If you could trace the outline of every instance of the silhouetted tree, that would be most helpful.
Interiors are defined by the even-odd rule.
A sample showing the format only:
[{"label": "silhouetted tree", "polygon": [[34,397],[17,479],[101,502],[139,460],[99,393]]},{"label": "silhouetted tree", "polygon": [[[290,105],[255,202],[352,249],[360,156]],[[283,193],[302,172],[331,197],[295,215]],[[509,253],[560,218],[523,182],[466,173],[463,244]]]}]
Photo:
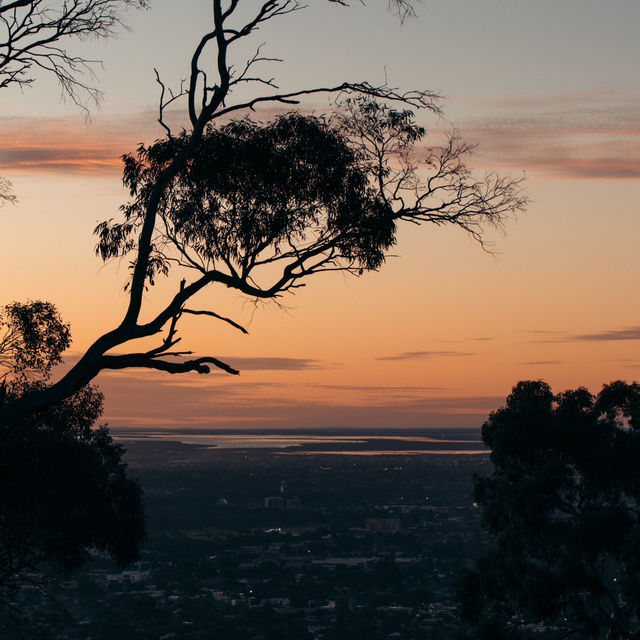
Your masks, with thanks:
[{"label": "silhouetted tree", "polygon": [[[50,568],[67,572],[82,565],[95,549],[108,552],[122,567],[137,559],[146,533],[140,487],[127,476],[122,447],[113,443],[105,427],[95,427],[102,412],[102,396],[93,386],[85,386],[67,398],[0,427],[0,620],[11,614],[17,591],[26,582],[39,584],[41,572]],[[13,303],[0,310],[0,403],[9,402],[31,391],[43,388],[53,366],[61,362],[61,353],[70,343],[69,329],[52,304],[36,301],[24,304]]]},{"label": "silhouetted tree", "polygon": [[463,616],[475,624],[475,638],[491,639],[525,637],[535,624],[544,629],[544,638],[579,638],[616,640],[640,638],[640,385],[617,381],[605,386],[596,398],[583,388],[554,395],[546,382],[519,382],[507,399],[506,406],[491,414],[483,429],[483,440],[492,449],[491,458],[495,468],[491,477],[475,478],[475,497],[483,511],[484,523],[495,539],[496,547],[461,576],[459,591]]},{"label": "silhouetted tree", "polygon": [[[426,134],[423,128],[416,125],[411,110],[396,111],[367,97],[345,100],[344,110],[330,120],[292,112],[264,124],[242,119],[216,128],[209,125],[184,170],[174,178],[158,208],[159,221],[148,265],[150,283],[158,273],[168,274],[172,263],[200,273],[200,287],[216,281],[257,298],[272,298],[303,285],[303,280],[318,272],[339,270],[358,274],[382,266],[386,252],[395,242],[396,223],[401,220],[459,225],[481,240],[482,224],[498,224],[506,214],[522,203],[515,183],[495,176],[474,182],[462,159],[470,148],[452,135],[446,148],[430,149],[421,164],[413,147]],[[136,252],[135,238],[139,234],[155,183],[188,139],[186,133],[139,148],[137,156],[125,156],[124,181],[134,199],[124,207],[123,222],[106,221],[97,227],[99,252],[104,259]],[[138,356],[138,366],[153,366],[159,351],[146,358]],[[175,305],[172,316],[197,312]]]},{"label": "silhouetted tree", "polygon": [[[435,94],[425,90],[402,92],[388,86],[357,82],[279,93],[274,82],[254,72],[256,65],[269,60],[257,50],[244,66],[232,66],[231,53],[266,22],[304,8],[295,0],[266,0],[251,17],[240,19],[237,0],[213,0],[213,24],[194,49],[189,76],[174,92],[157,76],[160,87],[159,121],[168,134],[163,140],[140,148],[136,156],[125,156],[125,181],[133,199],[123,207],[124,220],[107,222],[99,226],[99,252],[105,257],[129,255],[132,264],[128,307],[120,324],[99,338],[59,382],[0,407],[0,422],[61,400],[91,381],[101,369],[139,366],[176,372],[208,373],[213,366],[235,374],[233,367],[213,357],[183,359],[189,352],[172,350],[178,340],[176,327],[183,314],[202,313],[240,327],[211,309],[188,309],[189,300],[208,285],[223,285],[255,298],[272,299],[303,284],[303,280],[319,272],[337,270],[355,273],[378,268],[395,240],[395,225],[401,221],[459,225],[480,239],[484,223],[497,224],[526,205],[517,181],[495,177],[475,181],[462,161],[468,148],[453,135],[443,148],[431,149],[422,158],[413,146],[425,133],[415,124],[410,107],[438,111]],[[367,97],[343,102],[342,115],[329,119],[289,114],[266,124],[243,119],[227,123],[230,117],[247,114],[258,105],[296,105],[303,97],[320,93]],[[158,273],[167,273],[170,266],[183,269],[174,294],[151,320],[141,322],[143,293]],[[164,119],[166,108],[184,100],[190,127],[175,136]],[[156,346],[143,352],[132,350],[117,356],[108,352],[131,341],[163,334]],[[234,90],[250,83],[267,89],[264,94],[234,102]],[[412,4],[394,1],[389,4],[403,15]],[[423,169],[431,170],[431,177],[423,178]]]}]

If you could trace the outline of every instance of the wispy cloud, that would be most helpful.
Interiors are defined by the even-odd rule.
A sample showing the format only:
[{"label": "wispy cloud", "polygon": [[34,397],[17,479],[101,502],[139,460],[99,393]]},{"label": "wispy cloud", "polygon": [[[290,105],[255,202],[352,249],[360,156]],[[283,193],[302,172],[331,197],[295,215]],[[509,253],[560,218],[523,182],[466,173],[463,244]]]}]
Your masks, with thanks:
[{"label": "wispy cloud", "polygon": [[[223,374],[170,376],[161,372],[145,370],[102,371],[96,381],[105,396],[105,421],[114,426],[184,426],[259,427],[264,424],[282,427],[396,427],[441,427],[480,426],[489,413],[505,403],[503,397],[457,395],[455,389],[414,385],[359,385],[319,384],[296,377],[295,372],[308,364],[310,368],[321,362],[310,359],[291,359],[301,361],[286,363],[255,362],[256,367],[290,366],[291,379],[273,380],[266,368],[255,368],[252,374],[239,378]],[[73,353],[61,369],[67,368],[78,355]]]},{"label": "wispy cloud", "polygon": [[[549,176],[579,179],[631,180],[640,178],[640,95],[632,92],[583,92],[560,94],[505,95],[491,97],[467,96],[451,97],[452,107],[458,101],[478,115],[463,118],[456,123],[465,139],[480,144],[473,157],[473,165],[488,168],[505,168],[539,173]],[[29,171],[92,174],[121,172],[121,155],[135,150],[140,142],[150,142],[164,133],[156,124],[156,115],[149,110],[106,117],[99,114],[90,123],[78,116],[44,119],[13,117],[0,118],[0,171],[6,174]],[[268,110],[256,115],[256,119],[268,119],[281,111]],[[174,121],[178,114],[168,114]]]},{"label": "wispy cloud", "polygon": [[536,344],[544,344],[561,342],[565,342],[568,340],[568,336],[567,332],[554,330],[531,330],[526,332],[526,333],[536,337],[528,342]]},{"label": "wispy cloud", "polygon": [[600,332],[584,334],[578,334],[567,338],[571,341],[617,341],[640,340],[640,325],[623,329],[613,330],[609,330]]},{"label": "wispy cloud", "polygon": [[[90,174],[106,174],[121,173],[122,167],[121,155],[134,152],[141,143],[148,143],[165,135],[157,122],[157,114],[149,110],[143,111],[107,116],[96,114],[89,122],[78,115],[52,118],[14,117],[0,117],[0,172],[7,174],[30,172]],[[182,113],[178,110],[165,112],[166,119],[176,132],[185,124]],[[284,110],[263,109],[252,115],[255,120],[268,120]]]},{"label": "wispy cloud", "polygon": [[542,174],[567,178],[622,180],[637,179],[640,175],[640,97],[637,93],[607,92],[552,94],[550,95],[498,96],[484,101],[478,100],[479,110],[489,114],[463,120],[459,123],[465,139],[480,144],[474,156],[474,163],[493,168],[500,167],[537,172]]},{"label": "wispy cloud", "polygon": [[[640,177],[640,95],[633,92],[584,92],[580,93],[451,97],[452,109],[458,101],[477,115],[462,118],[456,123],[466,140],[480,144],[473,157],[473,164],[481,167],[531,171],[551,176],[579,179],[630,180]],[[6,174],[29,171],[91,174],[121,172],[121,154],[134,151],[140,142],[150,142],[164,133],[156,124],[156,115],[149,111],[105,117],[98,114],[91,123],[78,116],[43,119],[12,117],[0,118],[0,171]],[[268,110],[256,115],[256,119],[268,119],[280,111]],[[177,114],[168,114],[175,121]]]},{"label": "wispy cloud", "polygon": [[318,388],[348,392],[357,391],[376,393],[383,392],[391,393],[398,392],[415,392],[423,394],[429,392],[437,391],[440,392],[450,390],[444,387],[405,386],[394,386],[390,385],[380,386],[352,385],[336,385],[320,384],[314,386]]},{"label": "wispy cloud", "polygon": [[[293,371],[335,368],[336,364],[308,358],[274,357],[245,357],[229,355],[216,356],[221,360],[241,370],[250,371]],[[125,372],[118,370],[105,370],[101,375],[124,376],[131,378],[140,378],[147,379],[151,377],[155,379],[160,375],[155,370],[141,369],[130,369]],[[64,357],[64,364],[57,370],[63,374],[72,366],[78,362],[82,354],[75,352],[67,352]],[[166,384],[176,384],[182,377],[167,376],[161,373],[161,379],[166,380]]]},{"label": "wispy cloud", "polygon": [[120,173],[122,166],[121,155],[134,151],[142,141],[151,141],[160,135],[151,112],[110,117],[97,116],[91,123],[84,120],[79,116],[54,118],[34,118],[10,117],[0,118],[0,170],[4,173],[31,172],[55,172],[87,174],[98,173]]},{"label": "wispy cloud", "polygon": [[443,344],[463,344],[469,342],[486,342],[494,340],[495,338],[491,336],[485,336],[481,337],[475,337],[464,339],[449,339],[437,341]]},{"label": "wispy cloud", "polygon": [[528,333],[541,336],[541,337],[530,341],[533,343],[560,343],[584,341],[589,342],[624,341],[640,340],[640,326],[634,326],[621,329],[605,330],[591,333],[571,334],[567,332],[555,331],[529,331]]},{"label": "wispy cloud", "polygon": [[302,370],[328,368],[329,365],[318,360],[303,358],[273,357],[239,357],[229,356],[220,358],[224,361],[230,363],[236,368],[240,370],[256,370],[265,371],[269,370],[273,371],[280,370]]},{"label": "wispy cloud", "polygon": [[128,380],[124,377],[108,376],[99,381],[106,395],[106,420],[114,426],[195,427],[257,427],[271,425],[279,428],[342,427],[415,427],[480,426],[490,412],[504,403],[504,398],[489,396],[431,396],[415,392],[405,395],[401,392],[390,390],[386,394],[378,393],[375,403],[355,391],[355,397],[336,393],[327,398],[314,396],[313,385],[272,385],[268,387],[235,381],[218,385],[212,380],[208,388],[187,385],[166,387],[162,393],[158,393],[157,382],[142,379]]},{"label": "wispy cloud", "polygon": [[387,361],[411,360],[416,359],[428,359],[442,357],[464,357],[477,355],[475,353],[454,351],[413,351],[409,352],[405,352],[398,354],[377,357],[376,360]]}]

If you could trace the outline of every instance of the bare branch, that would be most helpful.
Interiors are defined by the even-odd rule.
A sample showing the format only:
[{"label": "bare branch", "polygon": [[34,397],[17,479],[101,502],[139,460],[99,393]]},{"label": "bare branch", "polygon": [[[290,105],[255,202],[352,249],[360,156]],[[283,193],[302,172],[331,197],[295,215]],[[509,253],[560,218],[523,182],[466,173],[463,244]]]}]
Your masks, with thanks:
[{"label": "bare branch", "polygon": [[83,0],[47,2],[43,0],[18,0],[0,5],[0,89],[13,84],[28,86],[35,81],[34,71],[38,68],[50,73],[58,80],[63,97],[68,98],[86,110],[88,101],[97,103],[102,95],[93,85],[94,75],[93,69],[99,62],[71,54],[58,43],[91,37],[102,38],[114,36],[123,26],[123,11],[128,6],[147,7],[146,0]]},{"label": "bare branch", "polygon": [[104,355],[100,360],[101,369],[113,369],[146,368],[159,370],[174,374],[179,373],[196,372],[200,374],[207,374],[211,372],[209,364],[228,373],[234,375],[239,375],[239,371],[233,368],[227,364],[214,357],[205,357],[179,362],[166,361],[150,357],[144,353],[138,353],[119,356]]},{"label": "bare branch", "polygon": [[[161,91],[159,99],[159,110],[158,123],[166,130],[168,137],[172,136],[171,130],[164,120],[164,110],[171,104],[187,94],[187,92],[184,87],[184,79],[180,83],[180,87],[178,91],[174,93],[171,89],[167,89],[160,77],[158,70],[155,67],[154,70],[156,81],[161,87]],[[165,93],[169,93],[169,98],[165,100]]]},{"label": "bare branch", "polygon": [[238,111],[254,110],[256,105],[269,102],[292,105],[298,105],[302,97],[319,93],[336,94],[358,94],[401,103],[416,108],[425,109],[440,115],[441,110],[437,103],[440,98],[439,94],[429,91],[416,91],[402,92],[395,88],[380,85],[376,86],[366,82],[360,83],[345,83],[332,87],[323,87],[300,90],[283,94],[276,94],[268,96],[262,96],[218,110],[213,117],[217,118]]},{"label": "bare branch", "polygon": [[282,62],[282,59],[262,56],[260,54],[261,48],[265,45],[263,44],[258,47],[255,53],[245,64],[243,71],[236,77],[231,72],[231,85],[236,85],[242,83],[256,82],[274,88],[278,88],[274,78],[262,78],[258,76],[249,76],[248,73],[251,67],[258,63],[265,62]]},{"label": "bare branch", "polygon": [[204,315],[212,317],[227,323],[239,330],[248,336],[249,332],[245,328],[231,319],[220,315],[214,312],[205,310],[200,310],[182,309],[182,314],[200,315]]}]

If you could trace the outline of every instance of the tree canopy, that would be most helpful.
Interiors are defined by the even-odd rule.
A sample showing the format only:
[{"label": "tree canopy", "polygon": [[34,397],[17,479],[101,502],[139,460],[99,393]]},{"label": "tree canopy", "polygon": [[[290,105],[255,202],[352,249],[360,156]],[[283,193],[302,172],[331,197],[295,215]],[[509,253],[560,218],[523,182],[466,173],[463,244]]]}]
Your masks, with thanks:
[{"label": "tree canopy", "polygon": [[[385,249],[393,243],[395,227],[393,213],[370,186],[354,152],[340,135],[318,118],[291,113],[261,125],[245,118],[217,128],[209,128],[183,171],[176,176],[161,205],[162,230],[156,236],[150,265],[153,271],[168,271],[173,255],[184,266],[206,273],[219,268],[236,277],[239,288],[244,287],[250,295],[268,296],[293,286],[303,271],[317,270],[328,262],[335,266],[343,259],[355,268],[375,268],[383,262]],[[124,179],[134,199],[124,207],[125,221],[119,224],[104,223],[98,227],[100,255],[105,258],[127,253],[143,217],[151,186],[185,140],[183,135],[139,149],[137,156],[127,156]],[[267,263],[286,262],[299,268],[291,267],[289,281],[251,289],[248,275]]]},{"label": "tree canopy", "polygon": [[617,381],[604,386],[596,397],[583,388],[554,395],[546,383],[539,381],[518,382],[502,409],[492,413],[483,427],[483,441],[492,449],[493,475],[475,480],[475,498],[483,512],[484,523],[495,541],[495,548],[463,574],[459,587],[463,614],[476,627],[475,638],[517,638],[542,627],[546,638],[571,638],[619,640],[640,637],[640,384]]},{"label": "tree canopy", "polygon": [[[480,239],[483,226],[500,224],[505,215],[516,211],[525,204],[516,182],[492,176],[475,182],[463,161],[470,148],[452,135],[446,148],[430,149],[420,155],[414,147],[426,135],[410,109],[396,110],[367,97],[344,100],[338,112],[322,117],[291,112],[264,123],[245,118],[218,127],[208,126],[192,156],[164,193],[158,209],[159,217],[147,270],[150,281],[159,273],[168,274],[172,263],[195,271],[256,298],[272,298],[303,285],[306,278],[318,272],[339,270],[354,273],[380,268],[395,240],[398,221],[427,222],[458,225]],[[190,138],[186,132],[139,148],[137,154],[125,156],[124,181],[133,199],[123,207],[124,218],[122,222],[105,221],[95,229],[99,239],[97,250],[104,260],[133,253],[155,182]],[[274,277],[273,265],[280,267]]]}]

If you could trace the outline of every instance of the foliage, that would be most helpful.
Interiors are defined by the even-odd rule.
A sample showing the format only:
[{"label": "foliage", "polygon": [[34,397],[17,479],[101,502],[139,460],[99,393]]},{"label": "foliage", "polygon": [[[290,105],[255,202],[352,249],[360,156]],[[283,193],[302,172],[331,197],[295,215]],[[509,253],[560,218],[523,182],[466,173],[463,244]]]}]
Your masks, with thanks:
[{"label": "foliage", "polygon": [[40,378],[49,378],[52,366],[61,363],[61,354],[71,343],[69,325],[64,323],[56,308],[52,303],[40,301],[30,301],[26,303],[15,302],[0,308],[0,382],[8,378],[23,380],[35,375]]},{"label": "foliage", "polygon": [[610,640],[640,636],[640,466],[640,385],[617,381],[605,386],[596,398],[583,388],[554,395],[546,382],[519,382],[507,399],[506,406],[491,414],[483,429],[483,440],[492,449],[491,458],[496,470],[490,477],[476,478],[475,497],[483,511],[485,525],[495,538],[496,548],[465,572],[459,584],[463,615],[476,625],[476,638],[510,638],[532,629],[531,625],[543,625],[546,638],[606,638]]},{"label": "foliage", "polygon": [[[0,604],[10,609],[14,591],[27,582],[38,582],[39,572],[48,568],[69,572],[90,559],[90,552],[97,549],[109,553],[122,567],[137,559],[146,532],[141,494],[138,484],[128,477],[123,459],[124,449],[112,441],[105,427],[94,427],[102,412],[102,395],[93,386],[86,386],[60,401],[0,426],[0,597]],[[10,403],[19,397],[45,387],[52,366],[61,362],[61,353],[70,343],[69,327],[61,319],[53,304],[36,301],[23,304],[15,303],[5,306],[2,318],[4,336],[0,346],[0,358],[5,371],[0,402]]]},{"label": "foliage", "polygon": [[140,488],[126,475],[126,466],[122,460],[124,449],[113,442],[105,427],[93,428],[102,410],[102,395],[93,387],[86,387],[71,397],[11,429],[3,428],[0,458],[0,558],[0,585],[15,578],[19,572],[40,568],[43,563],[68,572],[86,562],[92,549],[107,551],[122,567],[137,560],[145,531]]},{"label": "foliage", "polygon": [[400,110],[366,96],[356,96],[339,101],[339,108],[333,117],[339,129],[357,152],[370,180],[381,198],[393,208],[395,217],[400,221],[458,226],[485,247],[484,233],[488,227],[500,227],[506,218],[524,210],[529,201],[522,189],[522,180],[489,172],[481,177],[475,176],[466,164],[475,146],[463,141],[456,130],[448,132],[442,146],[425,146],[426,129],[416,123],[414,110],[406,108]]}]

